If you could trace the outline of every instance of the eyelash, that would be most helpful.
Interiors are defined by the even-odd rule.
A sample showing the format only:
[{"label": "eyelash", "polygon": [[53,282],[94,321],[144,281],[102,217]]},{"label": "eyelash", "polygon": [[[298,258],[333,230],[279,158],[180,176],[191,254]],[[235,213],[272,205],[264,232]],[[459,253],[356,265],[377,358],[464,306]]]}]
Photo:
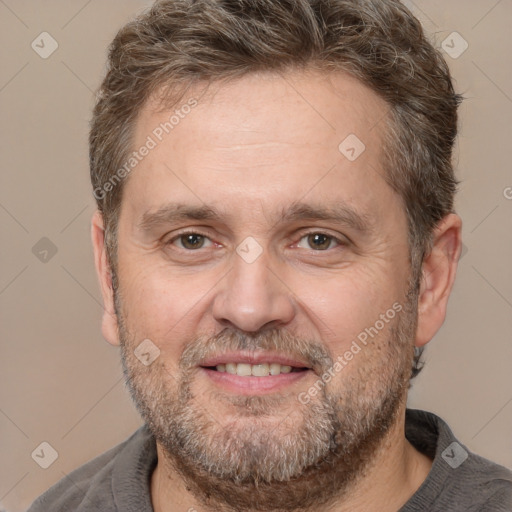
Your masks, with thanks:
[{"label": "eyelash", "polygon": [[[323,235],[330,239],[338,245],[334,248],[348,245],[348,242],[340,239],[335,236],[325,232],[321,231],[317,231],[313,230],[313,231],[302,232],[301,231],[298,244],[304,238],[314,234]],[[209,236],[201,231],[193,230],[195,231],[186,231],[179,233],[165,243],[166,246],[171,245],[182,237],[188,235],[198,235],[203,237],[211,241]],[[202,247],[195,250],[178,247],[178,249],[187,252],[194,252],[199,251]],[[314,249],[310,249],[315,252],[326,252],[332,250],[333,248],[328,249],[315,251]]]}]

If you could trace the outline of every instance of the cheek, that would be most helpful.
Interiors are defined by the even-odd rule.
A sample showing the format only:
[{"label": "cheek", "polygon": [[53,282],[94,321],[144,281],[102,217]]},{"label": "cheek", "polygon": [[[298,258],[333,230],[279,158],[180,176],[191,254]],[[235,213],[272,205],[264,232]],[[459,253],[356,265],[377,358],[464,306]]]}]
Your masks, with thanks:
[{"label": "cheek", "polygon": [[197,334],[198,318],[206,303],[200,299],[205,298],[212,285],[200,275],[180,277],[175,274],[169,276],[165,268],[150,268],[146,265],[139,265],[143,269],[133,273],[126,272],[127,279],[120,279],[122,296],[123,311],[127,327],[131,335],[137,340],[150,339],[159,347],[163,355],[167,355],[172,360],[177,359],[189,340]]},{"label": "cheek", "polygon": [[[331,352],[335,357],[349,349],[352,342],[362,333],[364,337],[365,330],[375,326],[376,322],[379,331],[386,332],[390,324],[390,318],[395,316],[392,305],[400,300],[400,294],[393,284],[383,279],[382,274],[372,273],[367,269],[359,271],[347,269],[326,279],[320,279],[310,276],[301,276],[293,288],[309,319],[313,323],[323,342],[327,343]],[[388,313],[382,326],[381,315],[385,315]]]}]

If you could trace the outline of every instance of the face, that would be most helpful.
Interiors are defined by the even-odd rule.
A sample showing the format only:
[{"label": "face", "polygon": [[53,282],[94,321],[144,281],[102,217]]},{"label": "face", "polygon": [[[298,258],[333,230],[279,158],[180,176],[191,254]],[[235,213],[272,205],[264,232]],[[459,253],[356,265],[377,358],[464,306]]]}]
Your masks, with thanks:
[{"label": "face", "polygon": [[[406,216],[401,201],[385,181],[381,150],[386,104],[360,83],[345,74],[252,75],[208,89],[206,95],[194,89],[173,109],[179,112],[168,134],[161,128],[173,112],[156,110],[156,103],[148,102],[137,123],[134,147],[139,148],[151,138],[157,143],[138,164],[125,185],[119,222],[117,324],[126,375],[134,400],[169,461],[196,490],[223,498],[235,489],[253,503],[276,505],[288,489],[281,508],[291,508],[319,499],[304,482],[314,483],[324,497],[329,497],[329,481],[340,487],[364,468],[402,408],[411,367],[416,317],[415,298],[410,293]],[[198,100],[191,109],[182,107],[192,97]]]}]

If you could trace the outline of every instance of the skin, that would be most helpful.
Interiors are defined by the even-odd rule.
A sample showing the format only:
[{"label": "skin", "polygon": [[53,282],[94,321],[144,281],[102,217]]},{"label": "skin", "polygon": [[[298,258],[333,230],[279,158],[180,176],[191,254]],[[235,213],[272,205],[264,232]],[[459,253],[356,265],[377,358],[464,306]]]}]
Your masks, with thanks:
[{"label": "skin", "polygon": [[[225,328],[251,334],[271,329],[284,329],[300,337],[310,336],[334,357],[344,353],[358,334],[371,325],[397,301],[403,304],[411,271],[408,258],[407,221],[401,200],[383,179],[381,143],[387,106],[374,92],[343,72],[328,75],[302,71],[284,75],[260,74],[213,86],[203,96],[200,88],[192,89],[185,98],[196,97],[200,103],[138,164],[125,185],[119,222],[118,270],[123,316],[133,340],[152,339],[161,351],[157,363],[169,373],[164,385],[172,389],[181,356],[192,339],[199,335],[215,336]],[[342,511],[396,511],[417,490],[429,472],[432,462],[409,444],[404,435],[405,392],[391,428],[373,455],[372,462],[351,485],[350,489],[323,510]],[[436,226],[432,252],[425,258],[417,308],[417,326],[409,344],[421,347],[431,340],[444,321],[448,298],[454,282],[461,245],[461,219],[450,213]],[[222,426],[232,422],[241,430],[254,419],[241,413],[235,399],[262,392],[223,388],[198,370],[190,383],[198,406]],[[195,509],[200,512],[209,510],[185,484],[179,473],[166,463],[163,447],[157,444],[159,462],[150,482],[155,512]],[[101,214],[97,211],[92,218],[92,237],[96,264],[105,306],[101,332],[110,344],[120,345],[119,319],[116,315]],[[333,207],[343,202],[367,218],[370,229],[366,234],[329,219],[279,222],[279,213],[290,208],[298,200],[312,206]],[[145,232],[137,227],[144,212],[153,212],[170,201],[193,206],[209,206],[223,213],[217,220],[190,220],[160,224]],[[262,421],[277,425],[300,411],[297,395],[309,389],[319,377],[313,370],[305,376],[270,394],[283,399]],[[333,392],[343,392],[368,368],[378,368],[386,346],[375,341],[361,352],[328,384]],[[139,115],[133,147],[140,147],[155,127],[169,118],[170,111],[157,112],[155,101],[150,101]],[[353,163],[340,153],[337,146],[350,134],[356,134],[367,148]],[[246,263],[235,250],[248,237],[254,237],[263,251],[253,263]],[[193,250],[179,247],[182,228],[208,236],[206,246]],[[322,251],[310,247],[306,234],[324,233],[345,242]],[[390,331],[386,327],[377,339],[384,340]],[[380,375],[367,375],[377,386]]]}]

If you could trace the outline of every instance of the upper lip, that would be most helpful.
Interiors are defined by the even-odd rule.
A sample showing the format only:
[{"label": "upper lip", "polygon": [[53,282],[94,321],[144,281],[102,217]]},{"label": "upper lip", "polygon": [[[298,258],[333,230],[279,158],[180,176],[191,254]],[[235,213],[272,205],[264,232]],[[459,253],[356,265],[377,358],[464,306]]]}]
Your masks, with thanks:
[{"label": "upper lip", "polygon": [[299,358],[296,357],[269,351],[234,351],[220,354],[209,357],[203,360],[199,364],[199,366],[206,367],[214,367],[220,364],[235,363],[244,363],[253,365],[276,363],[286,366],[301,368],[309,368],[310,366],[305,362]]}]

